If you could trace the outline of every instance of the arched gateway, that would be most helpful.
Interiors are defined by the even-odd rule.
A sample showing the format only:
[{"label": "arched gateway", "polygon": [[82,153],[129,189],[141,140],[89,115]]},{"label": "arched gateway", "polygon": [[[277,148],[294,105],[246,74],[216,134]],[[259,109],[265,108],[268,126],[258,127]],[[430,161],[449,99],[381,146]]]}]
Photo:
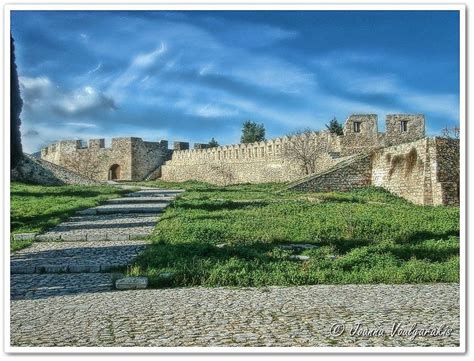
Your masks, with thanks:
[{"label": "arched gateway", "polygon": [[120,165],[116,164],[113,164],[109,169],[108,175],[108,179],[111,180],[117,180],[121,178],[121,169]]}]

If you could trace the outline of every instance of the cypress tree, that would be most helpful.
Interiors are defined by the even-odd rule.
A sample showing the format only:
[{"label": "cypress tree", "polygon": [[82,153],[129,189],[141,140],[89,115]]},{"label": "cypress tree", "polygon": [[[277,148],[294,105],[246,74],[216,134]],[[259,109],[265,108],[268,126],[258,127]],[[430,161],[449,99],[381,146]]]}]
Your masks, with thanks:
[{"label": "cypress tree", "polygon": [[15,168],[15,167],[22,156],[22,149],[20,128],[21,122],[20,115],[23,104],[20,94],[20,90],[17,69],[15,61],[15,49],[14,40],[11,34],[10,55],[11,58],[10,63],[10,88],[11,96],[10,100],[11,134],[11,169]]}]

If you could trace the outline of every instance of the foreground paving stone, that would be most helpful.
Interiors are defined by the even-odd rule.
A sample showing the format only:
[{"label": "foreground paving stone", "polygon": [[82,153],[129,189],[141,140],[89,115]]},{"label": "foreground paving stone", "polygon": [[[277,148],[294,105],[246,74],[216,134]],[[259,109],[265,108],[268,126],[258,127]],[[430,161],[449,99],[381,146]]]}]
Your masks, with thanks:
[{"label": "foreground paving stone", "polygon": [[23,240],[34,240],[36,237],[37,233],[18,233],[13,235],[13,238],[18,241]]},{"label": "foreground paving stone", "polygon": [[289,258],[293,260],[306,261],[310,259],[310,257],[309,256],[301,255],[290,255]]},{"label": "foreground paving stone", "polygon": [[[11,274],[24,273],[30,273],[87,272],[100,272],[102,267],[109,269],[115,267],[129,265],[140,251],[144,249],[148,243],[147,241],[107,241],[103,242],[39,242],[35,243],[29,247],[16,252],[11,255]],[[34,272],[30,271],[34,268]]]},{"label": "foreground paving stone", "polygon": [[115,285],[116,289],[121,290],[145,289],[146,289],[148,285],[148,278],[146,277],[126,277],[120,279],[116,281]]},{"label": "foreground paving stone", "polygon": [[319,246],[312,244],[284,244],[277,246],[282,249],[295,250],[303,250],[316,248]]},{"label": "foreground paving stone", "polygon": [[[425,284],[421,285],[327,285],[292,287],[272,287],[239,289],[219,288],[180,288],[176,289],[88,292],[35,298],[34,292],[41,294],[41,286],[31,294],[26,293],[11,302],[11,345],[16,346],[249,346],[359,346],[363,347],[384,346],[459,346],[459,286],[455,284]],[[406,329],[416,324],[420,327],[439,327],[444,324],[453,330],[449,335],[433,337],[427,336],[412,337],[387,335],[394,323],[399,323]],[[385,336],[375,337],[351,335],[350,330],[358,323],[367,328],[382,328],[386,332]],[[345,328],[340,335],[334,335],[333,325],[343,323]],[[52,275],[35,275],[35,277],[48,277]],[[29,276],[17,275],[16,278]]]},{"label": "foreground paving stone", "polygon": [[122,277],[120,274],[106,273],[80,273],[78,274],[30,274],[26,275],[12,274],[10,278],[11,282],[10,293],[12,300],[27,299],[41,299],[72,294],[82,294],[109,291],[113,290],[113,284],[116,279]]}]

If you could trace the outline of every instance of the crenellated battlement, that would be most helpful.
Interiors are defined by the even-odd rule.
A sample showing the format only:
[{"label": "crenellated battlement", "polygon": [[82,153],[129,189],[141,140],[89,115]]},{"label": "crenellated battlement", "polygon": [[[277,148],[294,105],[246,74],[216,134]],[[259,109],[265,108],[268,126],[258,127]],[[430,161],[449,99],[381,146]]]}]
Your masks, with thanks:
[{"label": "crenellated battlement", "polygon": [[[62,140],[49,145],[41,150],[41,157],[53,163],[73,168],[92,163],[97,167],[97,179],[116,179],[141,180],[152,174],[162,174],[163,178],[168,180],[205,179],[212,182],[212,174],[207,167],[220,167],[224,164],[232,165],[239,176],[237,181],[275,181],[290,180],[297,176],[298,172],[294,164],[290,164],[283,154],[286,145],[295,141],[294,136],[285,136],[254,143],[225,145],[211,148],[207,143],[195,143],[192,150],[189,142],[174,141],[170,150],[168,140],[146,141],[136,137],[120,137],[111,139],[110,146],[106,146],[105,138],[91,139],[87,142],[79,140]],[[353,114],[348,117],[343,128],[343,135],[336,135],[326,130],[311,132],[309,141],[319,149],[317,160],[318,169],[324,169],[338,162],[339,158],[373,150],[381,147],[395,145],[420,139],[425,136],[425,123],[423,115],[403,114],[392,114],[386,116],[386,133],[379,133],[377,126],[378,120],[376,114]],[[201,172],[209,173],[200,177]]]},{"label": "crenellated battlement", "polygon": [[62,140],[51,144],[41,149],[42,157],[58,151],[65,152],[73,152],[77,150],[85,150],[89,149],[98,150],[104,149],[105,150],[110,150],[119,149],[126,145],[142,143],[149,147],[154,147],[168,149],[168,140],[161,140],[157,142],[144,141],[140,138],[136,137],[118,137],[111,139],[111,146],[107,147],[105,145],[105,138],[91,139],[86,142],[82,140]]},{"label": "crenellated battlement", "polygon": [[87,142],[80,140],[64,140],[51,144],[41,150],[41,158],[53,163],[64,166],[79,173],[83,173],[90,169],[94,179],[101,180],[113,179],[132,180],[138,180],[142,179],[170,158],[170,153],[167,140],[161,140],[156,142],[144,141],[140,138],[136,137],[119,137],[111,139],[111,145],[107,147],[104,138],[95,139],[91,139]]},{"label": "crenellated battlement", "polygon": [[[286,182],[304,178],[298,185],[314,191],[346,190],[370,184],[383,187],[417,204],[459,204],[459,164],[459,142],[443,139],[431,139],[425,137],[425,117],[421,114],[388,114],[385,119],[385,132],[379,132],[377,114],[352,114],[345,121],[342,134],[338,135],[325,130],[296,135],[285,136],[247,144],[231,144],[211,148],[208,143],[194,143],[192,149],[189,142],[174,141],[170,150],[168,140],[147,141],[134,137],[112,138],[109,147],[103,138],[91,139],[87,142],[76,140],[62,140],[42,149],[41,158],[65,167],[85,176],[99,180],[146,180],[160,178],[166,181],[198,180],[216,184],[226,184],[276,182]],[[299,158],[291,155],[291,146],[310,154],[311,168]]]},{"label": "crenellated battlement", "polygon": [[[235,162],[250,161],[264,161],[270,159],[279,159],[284,145],[290,141],[292,137],[285,136],[258,142],[243,144],[244,143],[227,145],[210,148],[199,148],[174,151],[172,157],[171,162],[208,161],[231,161]],[[336,151],[339,149],[339,143],[338,136],[325,131],[311,133],[316,144],[321,143],[330,144],[330,148]]]},{"label": "crenellated battlement", "polygon": [[[344,155],[349,155],[367,150],[408,142],[423,138],[425,134],[425,121],[423,115],[415,114],[392,114],[386,116],[386,133],[378,132],[378,118],[376,114],[354,114],[348,117],[344,125],[342,137],[326,131],[316,131],[312,133],[316,145],[324,146],[328,152],[339,152]],[[276,159],[281,157],[281,149],[291,138],[285,136],[255,143],[226,145],[212,148],[189,149],[189,146],[182,148],[176,146],[172,156],[171,162],[175,163],[184,162],[217,161],[241,162],[246,161],[264,161],[268,159]]]}]

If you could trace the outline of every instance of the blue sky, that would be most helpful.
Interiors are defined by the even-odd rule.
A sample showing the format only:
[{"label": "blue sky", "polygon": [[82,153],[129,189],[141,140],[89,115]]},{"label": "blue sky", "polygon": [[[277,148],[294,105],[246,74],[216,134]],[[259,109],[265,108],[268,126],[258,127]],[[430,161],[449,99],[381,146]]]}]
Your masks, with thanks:
[{"label": "blue sky", "polygon": [[22,134],[25,151],[32,152],[57,139],[87,139],[93,137],[138,136],[148,140],[161,139],[206,142],[213,136],[222,144],[238,143],[242,121],[249,119],[265,124],[268,138],[280,136],[301,128],[321,129],[334,115],[342,122],[352,113],[377,113],[381,131],[386,113],[425,113],[427,121],[427,133],[437,135],[443,127],[459,125],[459,15],[453,11],[227,11],[172,12],[154,11],[113,12],[85,11],[14,11],[12,15],[12,32],[15,39],[17,62],[24,105],[22,116]]}]

